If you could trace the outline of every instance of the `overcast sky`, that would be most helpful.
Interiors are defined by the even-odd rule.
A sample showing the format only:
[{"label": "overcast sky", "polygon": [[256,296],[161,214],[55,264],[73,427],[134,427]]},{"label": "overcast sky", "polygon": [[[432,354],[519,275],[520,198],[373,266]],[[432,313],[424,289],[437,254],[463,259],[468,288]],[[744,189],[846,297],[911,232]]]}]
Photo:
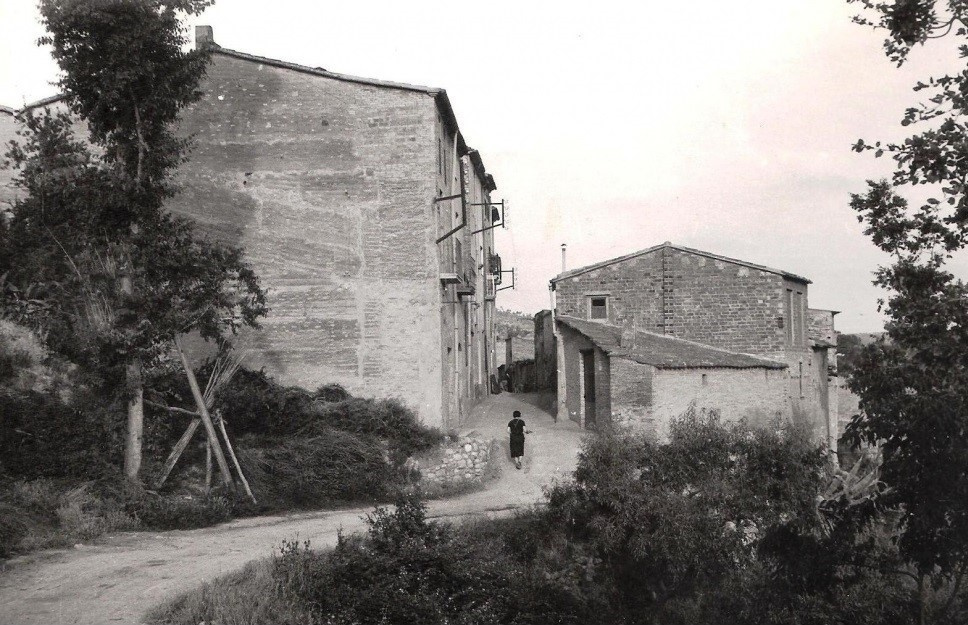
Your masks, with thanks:
[{"label": "overcast sky", "polygon": [[[870,284],[873,270],[886,259],[868,242],[848,205],[849,193],[864,190],[864,179],[888,175],[890,162],[849,151],[857,138],[872,140],[899,136],[898,120],[916,96],[910,90],[916,79],[952,70],[951,55],[936,49],[919,50],[908,67],[896,69],[881,53],[881,36],[849,22],[854,9],[842,0],[721,0],[609,2],[322,2],[318,0],[221,0],[195,23],[212,24],[216,43],[237,50],[362,76],[441,87],[448,91],[467,143],[479,150],[498,184],[497,197],[510,201],[508,228],[497,235],[504,266],[518,268],[517,290],[501,292],[500,306],[532,313],[549,305],[548,280],[560,271],[560,243],[567,243],[569,269],[669,241],[786,270],[811,278],[809,306],[839,310],[838,329],[850,332],[879,330],[883,324],[875,305],[881,293]],[[0,104],[15,106],[53,94],[56,69],[47,51],[34,45],[41,32],[34,0],[1,0],[0,5]]]}]

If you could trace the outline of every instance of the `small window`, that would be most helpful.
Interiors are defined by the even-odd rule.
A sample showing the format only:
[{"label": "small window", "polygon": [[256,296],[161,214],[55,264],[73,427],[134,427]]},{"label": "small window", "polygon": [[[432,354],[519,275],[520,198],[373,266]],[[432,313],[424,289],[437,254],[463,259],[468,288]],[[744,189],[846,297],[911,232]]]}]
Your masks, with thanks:
[{"label": "small window", "polygon": [[604,320],[608,318],[607,309],[607,297],[591,297],[589,305],[589,319],[599,319]]}]

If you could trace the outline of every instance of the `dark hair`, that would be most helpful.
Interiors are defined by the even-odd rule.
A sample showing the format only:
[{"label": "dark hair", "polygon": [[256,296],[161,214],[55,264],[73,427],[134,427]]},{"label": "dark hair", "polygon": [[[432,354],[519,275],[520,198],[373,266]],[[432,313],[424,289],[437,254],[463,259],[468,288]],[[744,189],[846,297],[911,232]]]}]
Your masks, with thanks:
[{"label": "dark hair", "polygon": [[513,417],[516,418],[520,418],[521,414],[520,411],[516,410],[514,411],[513,412]]}]

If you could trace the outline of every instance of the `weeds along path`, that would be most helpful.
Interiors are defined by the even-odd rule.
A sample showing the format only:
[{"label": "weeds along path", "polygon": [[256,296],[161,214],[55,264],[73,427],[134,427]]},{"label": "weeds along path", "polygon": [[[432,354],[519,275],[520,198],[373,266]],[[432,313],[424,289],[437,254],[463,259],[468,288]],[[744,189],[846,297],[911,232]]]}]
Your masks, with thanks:
[{"label": "weeds along path", "polygon": [[[269,556],[286,539],[310,540],[316,549],[335,545],[338,530],[350,533],[364,528],[361,518],[372,506],[344,510],[244,519],[202,530],[162,532],[136,532],[113,535],[95,545],[40,552],[17,558],[0,565],[0,623],[138,623],[148,609],[171,594],[181,592],[237,569],[251,560]],[[433,518],[453,520],[480,515],[499,516],[540,501],[543,486],[573,470],[582,432],[571,422],[555,423],[550,415],[537,407],[538,397],[530,395],[506,394],[491,397],[476,408],[466,428],[501,440],[504,452],[502,474],[484,490],[449,499],[428,502],[429,513]],[[517,471],[510,462],[505,425],[514,409],[520,410],[533,434],[528,437],[524,467]]]}]

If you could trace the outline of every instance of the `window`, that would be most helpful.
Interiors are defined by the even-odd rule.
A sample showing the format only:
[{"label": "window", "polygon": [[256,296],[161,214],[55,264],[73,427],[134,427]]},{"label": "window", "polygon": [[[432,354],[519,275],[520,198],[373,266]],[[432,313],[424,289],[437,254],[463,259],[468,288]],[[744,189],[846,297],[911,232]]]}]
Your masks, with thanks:
[{"label": "window", "polygon": [[594,296],[589,299],[589,318],[595,320],[605,320],[608,318],[607,309],[607,297],[603,296]]}]

